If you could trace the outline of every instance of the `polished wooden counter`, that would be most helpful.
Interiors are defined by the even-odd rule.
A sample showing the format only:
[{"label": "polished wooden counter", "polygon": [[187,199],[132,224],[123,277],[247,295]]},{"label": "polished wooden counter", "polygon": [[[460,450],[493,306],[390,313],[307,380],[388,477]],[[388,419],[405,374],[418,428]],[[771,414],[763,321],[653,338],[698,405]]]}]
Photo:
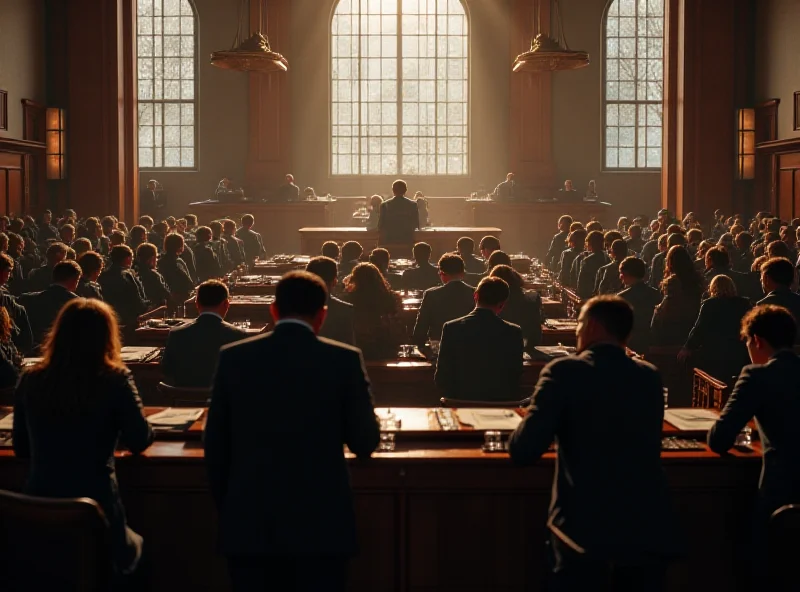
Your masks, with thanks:
[{"label": "polished wooden counter", "polygon": [[[546,590],[545,527],[555,457],[550,453],[534,468],[522,469],[513,466],[505,454],[485,454],[476,447],[432,443],[427,447],[403,448],[401,441],[396,452],[375,454],[371,460],[350,460],[361,553],[351,564],[350,592],[517,592]],[[225,560],[216,554],[216,512],[208,491],[201,442],[158,441],[140,457],[121,456],[117,463],[117,475],[130,526],[144,536],[151,569],[149,589],[155,592],[183,590],[229,591]],[[743,551],[760,468],[759,454],[720,457],[707,451],[663,453],[662,457],[679,520],[689,540],[690,554],[686,560],[672,566],[669,573],[669,592],[749,591],[743,576],[750,566]],[[0,488],[19,491],[27,473],[27,462],[15,459],[9,449],[0,449]],[[609,439],[609,455],[619,442]]]},{"label": "polished wooden counter", "polygon": [[502,249],[509,253],[522,252],[542,259],[546,253],[553,235],[557,233],[557,222],[562,215],[569,214],[576,220],[585,224],[593,219],[599,220],[605,229],[616,228],[615,221],[611,219],[611,205],[603,202],[579,202],[571,203],[549,202],[500,202],[477,200],[468,200],[472,213],[472,223],[476,226],[497,226],[503,229]]}]

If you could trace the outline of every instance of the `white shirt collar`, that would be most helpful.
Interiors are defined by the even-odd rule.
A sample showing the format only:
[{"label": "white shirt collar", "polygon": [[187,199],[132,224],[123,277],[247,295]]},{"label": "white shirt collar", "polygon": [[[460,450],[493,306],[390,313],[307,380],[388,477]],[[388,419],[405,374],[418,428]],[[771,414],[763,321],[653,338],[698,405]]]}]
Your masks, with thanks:
[{"label": "white shirt collar", "polygon": [[313,333],[314,331],[312,326],[307,322],[300,319],[294,318],[285,318],[287,319],[282,319],[275,323],[276,328],[283,324],[294,324],[301,325],[305,327]]}]

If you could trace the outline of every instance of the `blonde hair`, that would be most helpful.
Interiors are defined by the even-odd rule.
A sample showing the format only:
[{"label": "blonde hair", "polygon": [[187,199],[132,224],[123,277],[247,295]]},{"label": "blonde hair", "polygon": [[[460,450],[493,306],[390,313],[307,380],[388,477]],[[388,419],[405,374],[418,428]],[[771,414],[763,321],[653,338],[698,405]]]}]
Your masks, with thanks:
[{"label": "blonde hair", "polygon": [[370,197],[369,201],[370,205],[374,208],[379,207],[383,203],[383,199],[381,196],[376,194],[371,197]]},{"label": "blonde hair", "polygon": [[728,275],[716,275],[711,281],[709,288],[710,297],[717,297],[728,298],[735,297],[737,293],[736,287],[732,279]]}]

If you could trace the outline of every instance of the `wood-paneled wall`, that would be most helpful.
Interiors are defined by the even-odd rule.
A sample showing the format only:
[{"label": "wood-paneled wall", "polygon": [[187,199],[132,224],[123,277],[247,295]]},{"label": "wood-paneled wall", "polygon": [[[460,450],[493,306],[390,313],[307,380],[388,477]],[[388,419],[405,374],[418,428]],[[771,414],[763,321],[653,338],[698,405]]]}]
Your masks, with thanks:
[{"label": "wood-paneled wall", "polygon": [[36,210],[41,194],[44,160],[44,144],[30,141],[0,138],[0,214],[5,215],[13,214],[20,215]]},{"label": "wood-paneled wall", "polygon": [[765,163],[764,170],[758,170],[762,174],[757,180],[759,187],[758,194],[771,197],[769,203],[764,204],[764,209],[772,212],[781,218],[787,221],[800,216],[800,138],[793,138],[786,140],[778,140],[765,142],[758,144],[757,151],[759,160]]}]

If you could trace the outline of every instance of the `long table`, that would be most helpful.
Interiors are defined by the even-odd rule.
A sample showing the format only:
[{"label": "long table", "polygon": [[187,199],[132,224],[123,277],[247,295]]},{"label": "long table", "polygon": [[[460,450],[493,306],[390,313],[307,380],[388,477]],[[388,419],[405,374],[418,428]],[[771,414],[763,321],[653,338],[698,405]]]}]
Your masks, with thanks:
[{"label": "long table", "polygon": [[[361,554],[352,562],[349,592],[518,592],[546,589],[545,527],[555,456],[549,453],[532,469],[515,468],[505,453],[489,454],[479,451],[476,440],[460,440],[445,434],[405,446],[400,437],[396,452],[374,454],[372,460],[349,459]],[[120,452],[116,469],[129,524],[144,536],[150,562],[150,591],[165,592],[180,590],[230,590],[224,560],[216,554],[217,515],[208,491],[201,441],[158,441],[138,458]],[[685,530],[690,552],[687,559],[669,568],[669,592],[749,591],[744,575],[750,566],[745,551],[760,466],[760,455],[737,453],[723,458],[705,450],[696,452],[663,452],[662,458],[680,525]],[[20,491],[28,469],[27,462],[14,458],[10,449],[0,449],[0,488]]]}]

